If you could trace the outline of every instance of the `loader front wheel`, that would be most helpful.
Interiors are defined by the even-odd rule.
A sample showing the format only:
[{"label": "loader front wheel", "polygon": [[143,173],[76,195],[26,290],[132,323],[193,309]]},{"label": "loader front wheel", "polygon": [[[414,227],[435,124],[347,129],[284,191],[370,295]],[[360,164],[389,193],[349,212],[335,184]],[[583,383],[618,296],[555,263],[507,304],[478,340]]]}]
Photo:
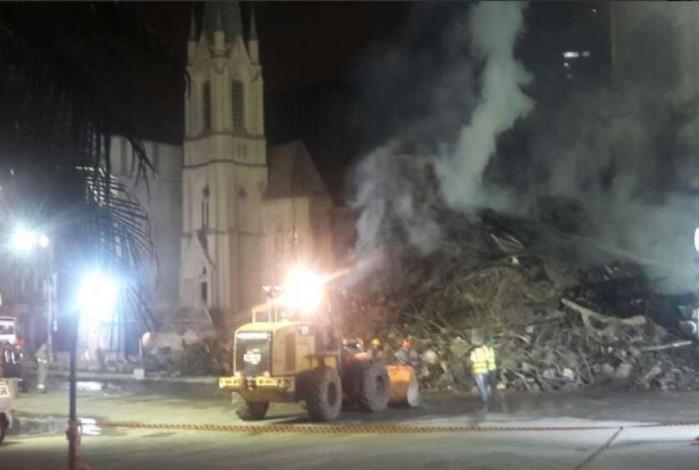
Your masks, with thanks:
[{"label": "loader front wheel", "polygon": [[305,385],[305,400],[308,413],[312,420],[324,422],[336,420],[339,415],[342,403],[342,387],[340,378],[336,369],[330,367],[322,366],[315,369],[309,374],[307,383]]},{"label": "loader front wheel", "polygon": [[233,399],[236,413],[239,418],[245,421],[249,421],[260,420],[264,418],[269,408],[269,402],[254,402],[248,401],[239,396],[234,396]]}]

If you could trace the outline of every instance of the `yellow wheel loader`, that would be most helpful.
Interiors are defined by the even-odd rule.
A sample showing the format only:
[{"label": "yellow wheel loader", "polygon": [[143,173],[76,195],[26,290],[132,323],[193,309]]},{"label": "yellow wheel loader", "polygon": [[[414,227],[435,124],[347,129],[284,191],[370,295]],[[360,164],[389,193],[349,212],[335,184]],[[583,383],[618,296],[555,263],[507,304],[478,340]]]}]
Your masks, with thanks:
[{"label": "yellow wheel loader", "polygon": [[[238,417],[245,420],[258,420],[264,418],[270,402],[293,402],[304,401],[311,420],[324,422],[335,420],[339,415],[343,405],[373,412],[385,409],[391,401],[413,404],[412,397],[403,396],[417,387],[412,369],[406,373],[405,366],[391,366],[398,382],[392,382],[386,364],[368,353],[342,342],[329,301],[324,294],[324,281],[304,272],[296,275],[301,281],[287,283],[281,287],[264,287],[268,302],[252,310],[252,322],[243,325],[234,332],[233,376],[219,378],[219,388],[232,391]],[[415,384],[405,384],[405,380],[414,380]]]}]

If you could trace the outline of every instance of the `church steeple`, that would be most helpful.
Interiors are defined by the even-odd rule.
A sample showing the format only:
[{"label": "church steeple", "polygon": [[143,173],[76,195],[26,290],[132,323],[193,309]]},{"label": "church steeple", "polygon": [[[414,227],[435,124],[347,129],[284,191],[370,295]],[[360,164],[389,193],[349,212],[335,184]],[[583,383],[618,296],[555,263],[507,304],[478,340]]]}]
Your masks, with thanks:
[{"label": "church steeple", "polygon": [[254,12],[254,8],[251,7],[250,18],[250,30],[248,42],[248,50],[252,64],[259,64],[259,44],[257,35],[255,17]]},{"label": "church steeple", "polygon": [[226,42],[233,42],[238,36],[242,36],[242,24],[240,10],[240,6],[238,1],[215,1],[213,2],[207,2],[204,7],[202,26],[202,31],[210,42],[215,41],[215,32],[222,31]]},{"label": "church steeple", "polygon": [[224,31],[223,22],[221,15],[221,9],[219,8],[215,10],[213,27],[214,47],[215,54],[219,56],[223,55],[225,48],[225,43],[226,39]]},{"label": "church steeple", "polygon": [[257,35],[255,18],[254,11],[254,7],[251,7],[250,18],[250,33],[249,40],[252,41],[257,41],[258,39]]}]

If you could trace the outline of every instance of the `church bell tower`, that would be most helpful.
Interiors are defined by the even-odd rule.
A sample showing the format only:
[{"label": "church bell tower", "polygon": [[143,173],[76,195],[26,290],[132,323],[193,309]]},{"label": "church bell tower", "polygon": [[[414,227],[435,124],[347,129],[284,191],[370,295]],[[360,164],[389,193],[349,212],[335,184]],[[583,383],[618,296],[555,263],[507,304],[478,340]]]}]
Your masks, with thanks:
[{"label": "church bell tower", "polygon": [[185,94],[185,123],[183,175],[183,203],[182,264],[180,276],[180,303],[188,309],[207,309],[214,320],[221,325],[228,325],[237,313],[244,312],[260,300],[262,243],[262,200],[267,182],[267,164],[263,109],[263,84],[254,19],[251,14],[248,40],[244,40],[239,2],[206,2],[200,22],[193,11],[187,50],[189,84]]}]

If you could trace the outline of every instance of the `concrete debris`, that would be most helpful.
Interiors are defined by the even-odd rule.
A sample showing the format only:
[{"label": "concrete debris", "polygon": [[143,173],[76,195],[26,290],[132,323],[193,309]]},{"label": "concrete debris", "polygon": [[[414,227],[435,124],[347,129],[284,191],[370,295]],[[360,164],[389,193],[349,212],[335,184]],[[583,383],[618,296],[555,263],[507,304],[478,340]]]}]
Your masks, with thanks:
[{"label": "concrete debris", "polygon": [[615,372],[615,377],[619,379],[628,379],[631,375],[633,370],[633,366],[631,364],[625,363],[621,363],[617,368]]},{"label": "concrete debris", "polygon": [[170,377],[216,375],[224,375],[231,372],[231,362],[232,354],[229,341],[224,337],[214,335],[208,336],[187,328],[182,334],[175,332],[159,332],[152,334],[144,346],[143,355],[145,370],[150,376],[165,376]]},{"label": "concrete debris", "polygon": [[422,355],[422,358],[424,362],[430,365],[435,365],[440,364],[440,360],[439,356],[436,352],[431,349],[427,349]]},{"label": "concrete debris", "polygon": [[474,387],[466,363],[473,331],[477,331],[488,339],[498,353],[498,387],[515,390],[542,391],[569,390],[609,381],[622,381],[635,388],[699,389],[699,348],[681,334],[676,298],[662,295],[636,263],[593,255],[582,249],[587,223],[576,223],[575,217],[567,217],[548,200],[544,218],[560,221],[562,228],[485,211],[474,217],[436,211],[435,219],[444,219],[445,235],[440,249],[428,256],[420,256],[396,235],[396,240],[384,249],[385,266],[338,293],[336,300],[344,317],[344,334],[366,337],[382,336],[395,348],[403,335],[411,335],[424,361],[419,376],[425,388],[469,390]]}]

